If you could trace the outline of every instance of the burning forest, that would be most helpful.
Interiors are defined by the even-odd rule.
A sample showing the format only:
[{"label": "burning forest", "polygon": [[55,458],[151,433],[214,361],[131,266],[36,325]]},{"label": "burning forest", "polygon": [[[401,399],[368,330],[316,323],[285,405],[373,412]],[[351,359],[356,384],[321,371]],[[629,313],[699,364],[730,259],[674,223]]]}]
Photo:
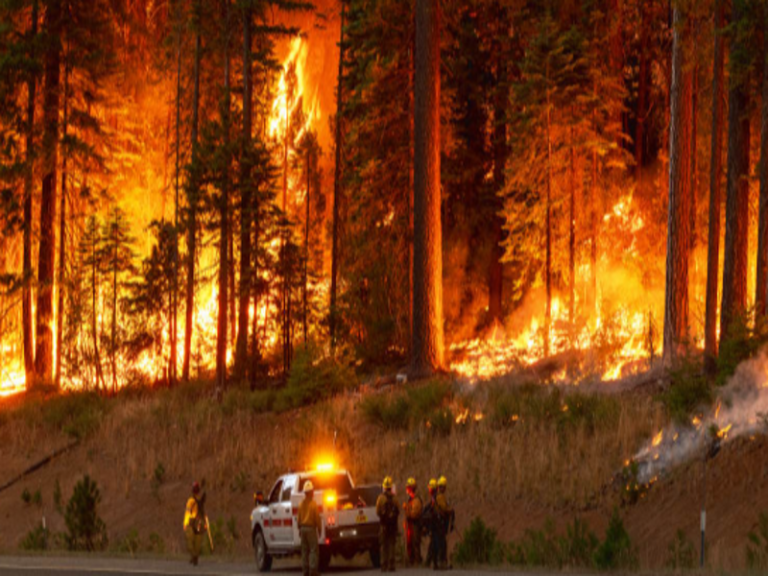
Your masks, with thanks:
[{"label": "burning forest", "polygon": [[[424,380],[448,381],[457,394],[441,398],[441,410],[415,419],[406,405],[396,423],[397,404],[372,409],[373,419],[388,430],[408,425],[467,430],[484,427],[513,436],[539,416],[562,432],[590,406],[636,397],[654,407],[615,451],[621,481],[644,491],[682,467],[741,441],[754,442],[766,433],[768,358],[768,6],[763,0],[545,0],[315,0],[0,0],[0,406],[87,392],[106,399],[134,389],[159,394],[201,385],[221,404],[242,393],[275,413],[354,393],[366,397]],[[535,410],[517,396],[519,390],[547,399]]]}]

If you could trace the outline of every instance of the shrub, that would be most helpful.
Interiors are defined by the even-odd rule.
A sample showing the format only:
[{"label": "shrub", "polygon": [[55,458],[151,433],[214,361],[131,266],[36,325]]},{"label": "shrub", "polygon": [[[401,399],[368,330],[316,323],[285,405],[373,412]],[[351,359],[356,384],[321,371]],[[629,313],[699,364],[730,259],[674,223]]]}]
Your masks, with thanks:
[{"label": "shrub", "polygon": [[165,543],[163,539],[160,535],[155,532],[151,532],[148,539],[147,551],[152,553],[163,554],[165,551]]},{"label": "shrub", "polygon": [[560,557],[561,563],[560,567],[588,567],[592,566],[595,552],[599,544],[597,536],[591,531],[586,523],[577,517],[573,524],[566,527],[566,535],[560,538]]},{"label": "shrub", "polygon": [[133,556],[141,550],[142,546],[138,531],[134,528],[129,531],[118,543],[116,548],[118,552],[125,554],[129,554]]},{"label": "shrub", "polygon": [[719,386],[726,384],[727,380],[734,374],[738,365],[748,358],[755,356],[760,349],[768,342],[768,321],[764,318],[759,318],[753,323],[750,319],[755,315],[748,312],[739,315],[731,321],[729,328],[729,335],[720,342],[717,365],[718,370],[716,382]]},{"label": "shrub", "polygon": [[496,531],[486,526],[481,518],[475,518],[465,531],[460,542],[456,545],[453,555],[453,562],[460,566],[483,565],[498,565],[502,563],[504,558],[503,545],[498,541]]},{"label": "shrub", "polygon": [[164,481],[166,472],[164,467],[162,463],[158,463],[153,473],[152,479],[150,483],[152,492],[155,497],[159,499],[159,489]]},{"label": "shrub", "polygon": [[87,475],[76,484],[72,495],[65,510],[65,521],[67,528],[66,540],[67,546],[70,550],[79,550],[92,551],[106,548],[107,541],[106,526],[98,514],[97,507],[101,500],[101,495],[96,483]]},{"label": "shrub", "polygon": [[98,429],[108,409],[108,401],[94,392],[69,392],[36,402],[28,402],[22,409],[27,420],[34,422],[41,422],[46,426],[63,432],[72,438],[78,440],[82,440]]},{"label": "shrub", "polygon": [[631,545],[631,540],[624,526],[619,513],[618,508],[615,508],[609,523],[606,533],[605,539],[596,550],[594,556],[594,561],[595,567],[601,570],[628,569],[632,569],[636,567],[638,563],[636,556]]},{"label": "shrub", "polygon": [[748,536],[748,542],[746,548],[746,553],[747,567],[751,570],[765,571],[768,567],[768,514],[764,513],[760,513],[756,530],[751,531]]},{"label": "shrub", "polygon": [[394,398],[388,398],[382,395],[370,395],[363,400],[361,407],[364,415],[367,420],[387,430],[407,429],[409,422],[409,409],[407,401],[404,395],[398,395]]},{"label": "shrub", "polygon": [[562,569],[566,567],[574,567],[583,568],[592,566],[594,554],[599,544],[599,540],[583,521],[577,518],[574,523],[566,526],[565,534],[561,536],[556,535],[555,526],[553,520],[548,518],[542,530],[527,530],[518,544],[511,544],[508,559],[511,564]]},{"label": "shrub", "polygon": [[32,497],[30,492],[28,488],[25,487],[21,495],[21,498],[24,503],[24,504],[28,505],[31,503],[31,499]]},{"label": "shrub", "polygon": [[280,396],[282,400],[288,408],[294,408],[325,399],[341,392],[345,389],[356,386],[357,382],[356,376],[344,358],[335,358],[321,350],[319,346],[311,342],[299,347],[296,352],[292,365],[286,388]]},{"label": "shrub", "polygon": [[711,380],[705,375],[700,361],[690,357],[682,357],[678,365],[668,371],[671,381],[670,388],[661,394],[661,400],[671,418],[679,424],[689,424],[692,413],[702,406],[711,404],[713,400],[713,386]]},{"label": "shrub", "polygon": [[48,543],[48,538],[49,534],[47,529],[43,527],[42,523],[38,523],[24,538],[20,543],[20,547],[22,550],[33,551],[39,551],[47,549]]},{"label": "shrub", "polygon": [[365,418],[370,422],[388,430],[406,430],[410,425],[414,425],[429,421],[434,430],[442,434],[449,434],[453,421],[453,417],[449,411],[441,409],[450,393],[450,384],[444,381],[434,380],[424,385],[396,391],[389,395],[370,395],[363,400],[361,407]]},{"label": "shrub", "polygon": [[230,484],[230,488],[232,492],[246,493],[251,484],[251,479],[250,474],[246,471],[239,471],[235,476],[232,483]]},{"label": "shrub", "polygon": [[442,410],[439,409],[434,411],[427,421],[430,424],[429,429],[435,434],[442,436],[448,436],[453,428],[454,418],[450,411],[446,409]]},{"label": "shrub", "polygon": [[684,531],[679,528],[673,541],[668,545],[668,556],[665,565],[668,569],[677,571],[684,570],[690,570],[695,568],[696,556],[695,550],[693,545],[687,538]]}]

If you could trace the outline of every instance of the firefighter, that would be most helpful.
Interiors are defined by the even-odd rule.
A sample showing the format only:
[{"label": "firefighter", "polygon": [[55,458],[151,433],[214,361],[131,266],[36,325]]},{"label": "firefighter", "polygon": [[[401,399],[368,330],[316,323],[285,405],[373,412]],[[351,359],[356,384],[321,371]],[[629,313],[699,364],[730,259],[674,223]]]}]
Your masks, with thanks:
[{"label": "firefighter", "polygon": [[391,477],[387,476],[383,481],[382,486],[382,494],[378,497],[376,505],[376,512],[380,520],[381,572],[395,572],[395,551],[398,527],[399,506],[393,492],[393,483]]},{"label": "firefighter", "polygon": [[455,512],[448,502],[445,492],[447,488],[447,479],[442,475],[438,481],[437,494],[435,498],[435,505],[438,519],[437,526],[438,540],[436,549],[438,556],[438,563],[439,569],[448,569],[449,567],[447,560],[447,535],[454,530],[455,516]]},{"label": "firefighter", "polygon": [[430,479],[428,486],[429,501],[425,507],[422,516],[422,529],[425,535],[429,535],[430,538],[425,566],[429,567],[432,563],[437,569],[437,561],[436,546],[437,542],[436,533],[436,527],[437,517],[435,501],[437,493],[437,480]]},{"label": "firefighter", "polygon": [[305,496],[299,506],[298,515],[298,520],[300,532],[302,565],[303,576],[318,576],[319,554],[319,536],[322,527],[318,508],[314,498],[314,487],[312,482],[308,480],[304,483],[303,491]]},{"label": "firefighter", "polygon": [[408,478],[406,488],[408,499],[403,505],[405,516],[406,547],[407,553],[408,566],[416,566],[420,565],[422,561],[421,552],[421,518],[423,510],[423,503],[420,496],[417,493],[417,485],[414,478]]},{"label": "firefighter", "polygon": [[192,486],[192,493],[187,502],[185,512],[183,524],[187,545],[190,556],[190,564],[197,566],[201,550],[201,543],[205,520],[201,512],[202,501],[205,497],[200,495],[201,490],[198,482],[194,482]]}]

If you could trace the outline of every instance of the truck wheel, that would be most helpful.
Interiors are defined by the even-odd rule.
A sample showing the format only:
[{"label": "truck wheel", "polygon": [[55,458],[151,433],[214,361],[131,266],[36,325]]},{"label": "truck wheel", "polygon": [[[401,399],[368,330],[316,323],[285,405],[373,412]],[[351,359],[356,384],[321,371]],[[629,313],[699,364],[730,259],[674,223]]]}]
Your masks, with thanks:
[{"label": "truck wheel", "polygon": [[272,556],[268,554],[265,540],[262,532],[260,530],[256,532],[253,542],[257,571],[262,573],[270,571],[272,566]]},{"label": "truck wheel", "polygon": [[369,553],[372,564],[374,568],[380,568],[381,564],[380,551],[380,547],[375,545],[370,548]]},{"label": "truck wheel", "polygon": [[331,560],[331,554],[327,547],[321,547],[319,553],[319,568],[320,572],[326,572],[330,566]]}]

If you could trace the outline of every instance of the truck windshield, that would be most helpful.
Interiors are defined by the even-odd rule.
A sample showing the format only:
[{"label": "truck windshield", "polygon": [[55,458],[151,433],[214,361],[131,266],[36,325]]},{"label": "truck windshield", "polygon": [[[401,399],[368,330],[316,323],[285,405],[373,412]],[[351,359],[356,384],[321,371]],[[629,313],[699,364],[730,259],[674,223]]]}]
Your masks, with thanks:
[{"label": "truck windshield", "polygon": [[302,486],[307,480],[311,481],[316,491],[334,490],[340,496],[348,496],[352,490],[352,486],[349,477],[346,473],[332,473],[328,474],[318,474],[306,477],[302,479],[301,484]]}]

